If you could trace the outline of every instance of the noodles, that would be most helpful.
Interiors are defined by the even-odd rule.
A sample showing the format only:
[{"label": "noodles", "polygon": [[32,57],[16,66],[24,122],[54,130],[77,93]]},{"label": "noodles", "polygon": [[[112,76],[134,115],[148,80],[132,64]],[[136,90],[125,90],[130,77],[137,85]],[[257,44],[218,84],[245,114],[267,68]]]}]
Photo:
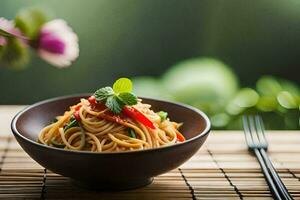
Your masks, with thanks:
[{"label": "noodles", "polygon": [[65,112],[64,115],[56,117],[57,121],[43,128],[39,135],[38,141],[43,144],[60,148],[72,150],[77,150],[95,152],[107,152],[130,151],[147,149],[170,145],[185,141],[184,137],[178,130],[182,123],[171,122],[166,112],[162,111],[155,113],[149,104],[143,104],[132,92],[132,82],[127,78],[120,78],[113,84],[113,88],[109,87],[104,87],[99,89],[91,96],[87,99],[81,99],[81,102],[76,105],[70,107],[70,110]]},{"label": "noodles", "polygon": [[72,150],[77,150],[95,152],[110,152],[131,151],[155,148],[174,144],[182,141],[178,136],[179,132],[178,129],[181,124],[172,121],[168,118],[164,119],[158,114],[151,110],[151,105],[143,104],[140,99],[137,104],[124,108],[120,114],[116,114],[112,112],[101,102],[92,103],[91,99],[81,99],[81,102],[73,106],[61,116],[56,117],[57,121],[43,128],[39,135],[38,141],[43,144],[60,148]]}]

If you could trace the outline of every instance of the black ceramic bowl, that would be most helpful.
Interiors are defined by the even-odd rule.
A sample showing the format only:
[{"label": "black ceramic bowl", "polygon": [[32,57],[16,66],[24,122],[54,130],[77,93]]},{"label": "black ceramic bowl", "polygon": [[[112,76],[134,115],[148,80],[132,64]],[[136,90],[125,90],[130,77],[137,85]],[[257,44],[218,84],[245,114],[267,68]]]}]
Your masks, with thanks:
[{"label": "black ceramic bowl", "polygon": [[55,116],[62,115],[69,106],[77,103],[83,97],[88,95],[77,95],[75,96],[68,96],[50,99],[32,105],[17,114],[12,121],[11,126],[12,131],[15,137],[24,150],[36,161],[44,167],[54,172],[70,178],[79,184],[91,187],[103,189],[127,189],[139,187],[149,184],[155,176],[156,176],[174,169],[182,164],[195,154],[205,141],[210,130],[210,122],[207,116],[202,112],[189,106],[154,99],[142,98],[143,102],[151,104],[154,111],[165,110],[173,121],[184,122],[181,131],[187,140],[185,142],[169,146],[153,149],[128,152],[100,153],[96,153],[80,151],[73,151],[56,148],[43,145],[36,142],[41,129],[52,121]]}]

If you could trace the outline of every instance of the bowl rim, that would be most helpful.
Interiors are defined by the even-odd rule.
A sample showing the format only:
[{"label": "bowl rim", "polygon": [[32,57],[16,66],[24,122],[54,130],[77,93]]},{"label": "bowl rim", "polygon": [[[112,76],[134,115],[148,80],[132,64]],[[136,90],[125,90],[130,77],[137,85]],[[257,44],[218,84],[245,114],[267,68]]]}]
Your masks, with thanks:
[{"label": "bowl rim", "polygon": [[211,123],[207,115],[202,111],[192,106],[186,104],[164,100],[139,96],[139,98],[157,101],[183,107],[191,110],[201,115],[206,123],[206,127],[202,132],[195,136],[183,142],[161,147],[148,149],[138,150],[134,151],[114,152],[95,152],[76,150],[69,150],[48,146],[37,142],[26,137],[19,132],[16,126],[16,124],[21,115],[33,108],[40,105],[55,101],[71,98],[82,97],[91,95],[91,93],[79,93],[75,94],[60,96],[43,100],[35,103],[26,107],[17,113],[13,118],[11,122],[11,129],[15,137],[18,137],[25,141],[37,146],[50,150],[54,150],[66,153],[84,154],[93,155],[112,155],[131,154],[147,152],[158,151],[186,145],[210,133],[211,127]]}]

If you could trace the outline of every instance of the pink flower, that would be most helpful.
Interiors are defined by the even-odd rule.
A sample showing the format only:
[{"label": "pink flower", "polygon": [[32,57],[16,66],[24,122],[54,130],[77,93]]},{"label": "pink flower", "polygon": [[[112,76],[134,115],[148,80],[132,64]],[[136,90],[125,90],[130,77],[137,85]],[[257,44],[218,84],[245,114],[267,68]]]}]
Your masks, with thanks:
[{"label": "pink flower", "polygon": [[[19,29],[14,26],[14,22],[12,21],[10,21],[4,18],[0,18],[0,29],[4,30],[5,31],[10,34],[20,38],[22,38],[22,35]],[[5,46],[7,43],[7,39],[3,36],[0,35],[0,46]]]},{"label": "pink flower", "polygon": [[56,19],[48,22],[43,25],[40,32],[37,49],[39,56],[46,61],[55,66],[60,67],[67,67],[77,58],[79,54],[78,37],[67,24],[64,20],[60,19]]}]

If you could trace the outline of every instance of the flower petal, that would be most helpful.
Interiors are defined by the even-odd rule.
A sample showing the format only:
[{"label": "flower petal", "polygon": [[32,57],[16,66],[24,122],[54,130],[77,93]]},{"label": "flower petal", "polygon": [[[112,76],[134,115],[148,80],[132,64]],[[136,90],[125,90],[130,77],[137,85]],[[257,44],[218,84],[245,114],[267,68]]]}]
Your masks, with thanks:
[{"label": "flower petal", "polygon": [[[38,52],[41,57],[48,62],[56,66],[61,67],[65,67],[69,65],[78,57],[79,53],[78,37],[67,24],[64,20],[60,19],[56,19],[51,21],[44,24],[41,30],[40,39],[40,43],[38,48]],[[42,37],[47,37],[46,39]]]},{"label": "flower petal", "polygon": [[65,45],[64,41],[63,41],[57,37],[55,37],[55,35],[50,33],[46,33],[44,32],[40,38],[39,44],[39,48],[46,50],[52,53],[59,54],[63,54],[65,50]]}]

